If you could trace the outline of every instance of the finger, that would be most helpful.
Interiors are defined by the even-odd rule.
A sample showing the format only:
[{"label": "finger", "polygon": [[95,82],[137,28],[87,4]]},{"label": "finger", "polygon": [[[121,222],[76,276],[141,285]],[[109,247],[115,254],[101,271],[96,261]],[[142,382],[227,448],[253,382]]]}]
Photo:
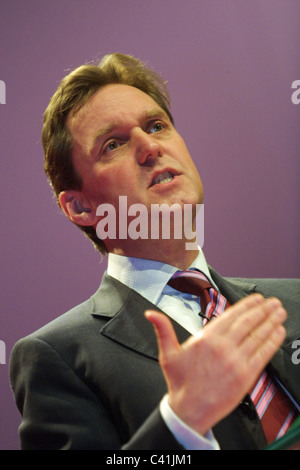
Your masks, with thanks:
[{"label": "finger", "polygon": [[282,344],[286,336],[286,330],[282,325],[278,325],[269,336],[252,355],[248,362],[249,369],[253,368],[255,370],[262,370],[266,365],[272,358],[278,349]]},{"label": "finger", "polygon": [[153,324],[157,338],[159,348],[160,358],[160,362],[165,362],[169,357],[175,353],[180,349],[180,345],[177,339],[177,337],[171,322],[167,316],[163,314],[153,310],[149,310],[145,312],[146,318]]},{"label": "finger", "polygon": [[270,313],[266,319],[254,329],[248,335],[241,344],[244,353],[249,357],[257,353],[270,358],[268,353],[269,347],[273,347],[269,354],[273,355],[280,346],[285,336],[285,329],[282,325],[287,316],[286,312],[281,306],[278,309]]},{"label": "finger", "polygon": [[276,327],[282,324],[286,320],[287,314],[283,308],[281,302],[277,299],[267,299],[263,303],[252,308],[237,320],[232,326],[232,334],[234,334],[237,345],[241,344],[245,340],[252,342],[254,347],[259,347],[259,345],[265,341]]},{"label": "finger", "polygon": [[252,294],[242,299],[232,306],[225,310],[221,317],[216,318],[219,321],[214,321],[208,324],[206,328],[210,327],[214,327],[214,328],[218,334],[226,334],[230,328],[231,329],[235,322],[241,318],[246,313],[250,310],[264,303],[265,301],[264,297],[260,294]]}]

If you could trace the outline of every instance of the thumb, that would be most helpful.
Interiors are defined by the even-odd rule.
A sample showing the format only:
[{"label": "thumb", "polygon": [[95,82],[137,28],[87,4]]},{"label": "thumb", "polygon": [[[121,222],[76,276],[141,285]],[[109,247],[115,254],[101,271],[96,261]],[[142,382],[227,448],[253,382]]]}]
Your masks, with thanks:
[{"label": "thumb", "polygon": [[153,324],[157,338],[159,350],[160,358],[160,362],[164,363],[175,353],[180,349],[180,345],[177,339],[177,337],[171,322],[169,318],[165,315],[154,310],[147,310],[145,313],[146,318]]}]

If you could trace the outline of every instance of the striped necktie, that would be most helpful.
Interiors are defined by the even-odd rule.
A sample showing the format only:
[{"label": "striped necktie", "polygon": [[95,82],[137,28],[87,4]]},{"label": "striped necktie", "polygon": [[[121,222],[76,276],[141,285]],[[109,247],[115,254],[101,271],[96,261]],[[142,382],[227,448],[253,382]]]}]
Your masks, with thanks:
[{"label": "striped necktie", "polygon": [[[254,404],[262,425],[265,436],[268,444],[278,439],[284,435],[294,422],[298,414],[294,406],[286,394],[268,372],[264,371],[258,381],[250,392],[251,398]],[[213,318],[222,314],[224,310],[230,306],[229,302],[225,298],[221,293],[216,290],[202,272],[195,270],[190,270],[186,271],[177,271],[167,284],[179,291],[189,293],[200,297],[201,312],[199,313],[203,319],[203,326]]]},{"label": "striped necktie", "polygon": [[182,292],[186,292],[200,297],[201,312],[198,313],[202,318],[203,326],[211,319],[222,314],[223,312],[229,305],[228,301],[212,285],[204,274],[199,271],[193,270],[189,270],[187,271],[177,271],[172,277],[168,283],[170,286]]},{"label": "striped necktie", "polygon": [[250,393],[251,398],[256,408],[257,413],[260,419],[265,435],[268,444],[282,437],[288,430],[297,418],[298,413],[295,407],[291,402],[286,394],[271,376],[265,371],[264,371]]}]

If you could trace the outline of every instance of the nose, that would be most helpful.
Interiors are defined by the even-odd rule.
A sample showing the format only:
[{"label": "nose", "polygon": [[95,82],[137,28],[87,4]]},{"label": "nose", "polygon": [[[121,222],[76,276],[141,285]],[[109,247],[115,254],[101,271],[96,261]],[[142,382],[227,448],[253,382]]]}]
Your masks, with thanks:
[{"label": "nose", "polygon": [[140,128],[136,128],[133,132],[133,139],[135,146],[136,156],[138,163],[142,165],[163,155],[163,150],[160,143],[157,139]]}]

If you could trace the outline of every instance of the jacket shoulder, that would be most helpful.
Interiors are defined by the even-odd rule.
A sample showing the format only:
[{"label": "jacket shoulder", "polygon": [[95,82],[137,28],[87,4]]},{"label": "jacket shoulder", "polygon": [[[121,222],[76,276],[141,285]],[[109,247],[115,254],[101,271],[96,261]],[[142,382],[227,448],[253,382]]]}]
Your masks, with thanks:
[{"label": "jacket shoulder", "polygon": [[300,312],[300,279],[274,278],[261,278],[259,279],[243,279],[242,282],[248,282],[255,285],[255,292],[259,292],[267,298],[271,297],[275,297],[279,298],[285,307],[288,308],[298,309]]}]

